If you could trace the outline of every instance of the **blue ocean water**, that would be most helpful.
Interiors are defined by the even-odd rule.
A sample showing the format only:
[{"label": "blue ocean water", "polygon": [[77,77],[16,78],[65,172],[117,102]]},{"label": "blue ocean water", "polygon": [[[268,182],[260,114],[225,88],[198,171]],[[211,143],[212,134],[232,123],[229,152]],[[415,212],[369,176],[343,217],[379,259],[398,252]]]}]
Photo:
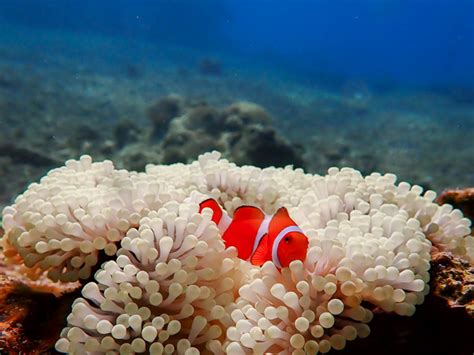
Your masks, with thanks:
[{"label": "blue ocean water", "polygon": [[445,0],[418,0],[414,1],[376,0],[355,1],[303,0],[290,1],[278,0],[239,1],[235,0],[113,0],[54,0],[46,1],[24,0],[2,0],[0,4],[0,18],[4,21],[28,26],[31,30],[40,29],[118,36],[133,41],[147,41],[158,46],[169,44],[215,51],[246,63],[253,61],[273,66],[311,81],[342,82],[350,78],[385,85],[436,86],[451,85],[473,87],[474,80],[474,2],[470,0],[449,1]]},{"label": "blue ocean water", "polygon": [[[293,1],[279,0],[1,0],[0,5],[0,207],[53,167],[87,152],[96,159],[111,159],[123,168],[141,170],[147,162],[166,163],[192,160],[205,151],[220,149],[230,160],[263,166],[275,164],[273,149],[292,153],[280,160],[280,165],[296,163],[312,173],[323,173],[329,166],[350,166],[367,173],[374,171],[397,173],[402,179],[439,191],[445,187],[474,186],[474,148],[470,142],[474,133],[474,0],[424,0],[406,1],[384,0],[297,0]],[[177,95],[187,103],[185,113],[197,106],[207,104],[215,110],[198,129],[204,133],[191,139],[200,143],[183,145],[193,132],[166,132],[154,136],[155,122],[149,111],[157,102],[170,94]],[[272,120],[255,131],[239,132],[244,142],[233,149],[236,140],[216,136],[212,122],[227,113],[231,104],[245,100],[259,105]],[[267,145],[259,157],[248,148],[263,140]],[[176,154],[177,147],[186,153]],[[236,134],[230,130],[225,137]]]}]

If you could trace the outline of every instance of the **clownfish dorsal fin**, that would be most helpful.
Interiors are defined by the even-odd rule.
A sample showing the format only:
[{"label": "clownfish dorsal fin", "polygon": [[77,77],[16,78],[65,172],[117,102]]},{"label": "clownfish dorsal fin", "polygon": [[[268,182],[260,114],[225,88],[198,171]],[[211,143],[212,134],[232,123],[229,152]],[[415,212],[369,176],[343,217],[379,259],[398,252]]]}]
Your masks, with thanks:
[{"label": "clownfish dorsal fin", "polygon": [[288,211],[286,207],[281,207],[276,211],[275,216],[276,217],[285,217],[290,218]]},{"label": "clownfish dorsal fin", "polygon": [[265,234],[262,238],[257,248],[252,256],[250,260],[253,265],[260,266],[264,264],[265,262],[269,260],[269,238],[268,234]]},{"label": "clownfish dorsal fin", "polygon": [[282,207],[277,210],[272,219],[269,226],[269,235],[273,238],[274,238],[285,228],[292,225],[296,225],[296,224],[291,218],[289,215],[288,210],[284,207]]},{"label": "clownfish dorsal fin", "polygon": [[213,212],[212,221],[217,225],[218,225],[221,219],[223,214],[221,206],[219,205],[215,199],[210,198],[205,200],[199,204],[199,213],[200,211],[201,213],[204,208],[210,208]]},{"label": "clownfish dorsal fin", "polygon": [[234,211],[233,220],[234,222],[245,220],[263,220],[265,216],[265,215],[258,207],[252,206],[248,206],[244,205],[239,207]]}]

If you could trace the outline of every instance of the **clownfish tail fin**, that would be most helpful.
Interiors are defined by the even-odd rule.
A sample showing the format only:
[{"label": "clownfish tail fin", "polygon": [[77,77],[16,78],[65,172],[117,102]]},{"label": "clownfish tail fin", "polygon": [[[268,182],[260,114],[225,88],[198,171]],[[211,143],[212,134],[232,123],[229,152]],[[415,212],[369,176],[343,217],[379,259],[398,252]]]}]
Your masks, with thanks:
[{"label": "clownfish tail fin", "polygon": [[217,201],[211,198],[205,200],[199,204],[199,213],[201,213],[204,208],[210,208],[213,212],[212,220],[217,226],[221,220],[223,213],[221,206],[217,203]]}]

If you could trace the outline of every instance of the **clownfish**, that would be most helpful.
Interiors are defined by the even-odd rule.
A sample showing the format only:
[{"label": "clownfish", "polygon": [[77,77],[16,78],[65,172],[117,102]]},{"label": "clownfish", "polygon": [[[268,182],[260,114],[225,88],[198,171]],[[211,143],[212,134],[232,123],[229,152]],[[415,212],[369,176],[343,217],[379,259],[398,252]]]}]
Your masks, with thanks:
[{"label": "clownfish", "polygon": [[286,208],[282,207],[273,215],[267,215],[259,208],[252,206],[241,206],[236,209],[232,220],[214,199],[208,199],[200,203],[200,212],[205,208],[210,208],[213,212],[212,220],[218,227],[227,248],[233,246],[237,249],[239,258],[250,261],[254,265],[261,266],[267,261],[272,261],[278,269],[288,266],[294,260],[305,260],[309,242],[307,237],[290,217]]}]

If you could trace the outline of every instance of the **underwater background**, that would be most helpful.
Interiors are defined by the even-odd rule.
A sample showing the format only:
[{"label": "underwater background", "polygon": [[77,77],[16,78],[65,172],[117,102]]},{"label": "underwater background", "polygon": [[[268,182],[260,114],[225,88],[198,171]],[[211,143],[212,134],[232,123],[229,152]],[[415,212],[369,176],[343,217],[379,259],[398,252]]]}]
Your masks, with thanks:
[{"label": "underwater background", "polygon": [[234,162],[260,166],[293,164],[309,172],[323,174],[331,166],[352,166],[365,174],[374,171],[396,173],[400,178],[440,192],[445,188],[473,186],[474,176],[474,1],[446,1],[342,1],[310,0],[284,1],[214,0],[132,1],[52,0],[48,1],[2,0],[0,4],[0,208],[6,205],[28,185],[65,160],[89,153],[96,160],[111,159],[122,168],[143,170],[147,163],[169,163],[192,161],[202,152],[217,149]]}]

